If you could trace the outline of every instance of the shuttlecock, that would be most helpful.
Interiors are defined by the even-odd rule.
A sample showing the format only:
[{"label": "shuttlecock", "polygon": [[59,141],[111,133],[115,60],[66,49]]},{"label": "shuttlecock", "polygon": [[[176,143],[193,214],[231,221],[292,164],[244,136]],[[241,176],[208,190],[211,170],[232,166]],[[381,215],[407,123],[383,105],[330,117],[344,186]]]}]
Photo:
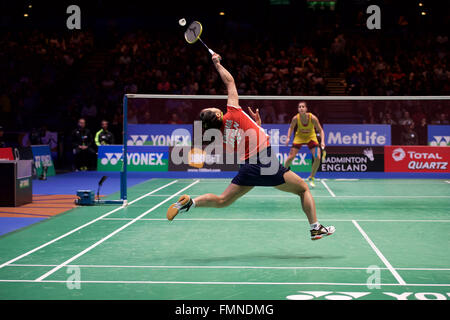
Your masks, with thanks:
[{"label": "shuttlecock", "polygon": [[183,18],[179,20],[179,25],[182,26],[186,25],[186,20]]}]

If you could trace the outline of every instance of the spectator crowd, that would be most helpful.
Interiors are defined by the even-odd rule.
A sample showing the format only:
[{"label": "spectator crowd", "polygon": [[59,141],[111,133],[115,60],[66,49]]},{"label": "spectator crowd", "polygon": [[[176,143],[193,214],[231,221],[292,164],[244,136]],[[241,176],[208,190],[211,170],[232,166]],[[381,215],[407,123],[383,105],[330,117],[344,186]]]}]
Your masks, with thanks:
[{"label": "spectator crowd", "polygon": [[[114,34],[112,42],[100,42],[91,31],[83,31],[61,34],[36,31],[11,32],[0,34],[0,99],[1,125],[7,131],[34,132],[43,126],[50,131],[59,133],[59,141],[68,147],[62,152],[71,153],[75,147],[73,131],[83,117],[91,131],[96,133],[103,120],[108,121],[111,134],[117,143],[121,143],[122,101],[124,93],[203,95],[225,95],[225,89],[206,52],[200,44],[189,45],[178,35],[157,34],[141,31]],[[448,36],[440,34],[404,34],[400,37],[366,37],[362,35],[341,33],[329,34],[314,33],[308,38],[299,39],[294,35],[280,42],[268,37],[254,41],[238,39],[213,43],[214,49],[222,55],[224,62],[233,75],[240,95],[328,96],[327,76],[341,77],[347,95],[449,95],[449,75]],[[380,105],[370,105],[355,112],[363,115],[362,123],[401,124],[408,130],[419,130],[428,124],[448,124],[449,111],[442,105],[397,105],[393,102]],[[156,123],[191,123],[195,117],[188,106],[179,104],[160,111]],[[262,110],[263,122],[286,123],[290,115],[284,106],[275,105]],[[150,123],[154,120],[151,108],[145,112],[128,115],[138,122]],[[311,110],[324,116],[325,110]],[[96,145],[92,136],[91,143]]]}]

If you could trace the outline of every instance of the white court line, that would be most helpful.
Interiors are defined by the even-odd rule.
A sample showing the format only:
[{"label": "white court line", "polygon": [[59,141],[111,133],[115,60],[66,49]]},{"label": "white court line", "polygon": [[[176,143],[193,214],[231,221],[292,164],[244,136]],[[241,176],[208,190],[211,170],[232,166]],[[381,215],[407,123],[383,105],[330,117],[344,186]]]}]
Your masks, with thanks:
[{"label": "white court line", "polygon": [[[292,270],[312,269],[339,270],[368,270],[368,267],[328,267],[308,266],[296,267],[298,266],[286,267],[280,267],[274,266],[270,267],[264,266],[174,266],[152,265],[154,266],[146,265],[66,265],[66,267],[95,268],[139,268],[172,269],[247,269]],[[450,268],[410,268],[396,268],[396,270],[413,271],[450,271]],[[11,264],[7,267],[54,267],[58,265],[52,264]],[[380,267],[377,269],[384,270],[390,270],[387,268]]]},{"label": "white court line", "polygon": [[378,256],[383,262],[399,283],[399,284],[406,285],[406,283],[389,262],[375,245],[372,241],[364,231],[354,219],[353,221],[352,221],[355,226],[360,232],[375,252]]},{"label": "white court line", "polygon": [[199,181],[198,179],[184,188],[175,193],[170,197],[149,209],[128,223],[117,229],[108,235],[82,251],[76,255],[70,258],[41,276],[34,281],[38,281],[37,282],[41,281],[58,270],[86,253],[105,241],[122,230],[134,223],[149,213],[153,211],[162,205],[192,186],[198,183]]},{"label": "white court line", "polygon": [[331,195],[332,197],[336,197],[336,196],[328,186],[324,180],[321,180],[321,182],[325,187]]},{"label": "white court line", "polygon": [[[339,283],[317,282],[230,282],[205,282],[197,281],[199,282],[189,281],[146,281],[134,280],[136,281],[107,280],[103,281],[99,280],[73,281],[75,280],[44,280],[37,282],[34,280],[22,280],[0,280],[0,283],[4,282],[9,283],[66,283],[69,281],[72,283],[87,283],[110,284],[182,284],[205,285],[319,285],[342,286],[367,286],[367,283]],[[408,287],[450,287],[450,284],[407,284]],[[379,286],[405,286],[405,285],[397,283],[390,284],[380,283]]]},{"label": "white court line", "polygon": [[[168,266],[156,265],[152,266],[142,265],[138,266],[126,265],[125,266],[121,265],[65,265],[68,267],[93,268],[133,268],[140,269],[138,268],[171,269],[257,269],[280,270],[291,270],[314,269],[319,269],[342,270],[368,270],[368,268],[358,267],[318,267],[314,266],[308,267],[283,267],[253,266]],[[36,265],[18,264],[14,265],[12,264],[9,266],[20,267],[53,267],[58,265]],[[387,270],[387,268],[378,268],[381,270]]]},{"label": "white court line", "polygon": [[[112,214],[124,208],[125,207],[121,206],[108,212],[105,214],[87,223],[68,232],[54,239],[23,254],[4,263],[0,265],[0,269],[7,265],[16,261],[49,245],[86,227]],[[175,180],[171,182],[148,193],[128,203],[128,207],[129,206],[138,201],[152,194],[177,182],[179,180]]]},{"label": "white court line", "polygon": [[[294,221],[308,221],[307,219],[285,218],[224,218],[177,218],[176,221],[285,221],[289,222]],[[439,222],[448,223],[450,220],[405,220],[383,219],[359,219],[356,221],[369,222],[433,222],[431,223]],[[351,222],[355,219],[323,219],[324,221],[335,222]],[[139,221],[167,221],[167,219],[161,218],[144,218]],[[133,220],[133,218],[105,218],[101,220]]]},{"label": "white court line", "polygon": [[430,195],[369,195],[352,195],[350,196],[339,196],[336,198],[450,198],[450,196]]},{"label": "white court line", "polygon": [[[450,196],[442,196],[432,195],[428,196],[424,195],[410,195],[412,196],[404,195],[406,196],[400,195],[395,196],[391,195],[354,195],[344,196],[336,196],[336,198],[366,198],[450,198]],[[279,195],[265,194],[267,195],[261,194],[246,194],[244,198],[253,198],[251,197],[258,198],[299,198],[295,195]],[[158,195],[150,195],[150,197],[166,197],[171,195],[169,194],[162,194]],[[332,198],[332,196],[328,196],[314,195],[313,198]],[[200,194],[192,194],[189,196],[194,197],[200,196]]]}]

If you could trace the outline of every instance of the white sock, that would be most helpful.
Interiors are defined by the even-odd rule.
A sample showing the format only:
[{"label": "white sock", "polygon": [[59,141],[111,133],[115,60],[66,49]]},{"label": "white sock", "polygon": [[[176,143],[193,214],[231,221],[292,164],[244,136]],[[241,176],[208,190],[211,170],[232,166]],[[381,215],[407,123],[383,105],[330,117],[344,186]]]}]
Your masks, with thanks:
[{"label": "white sock", "polygon": [[320,223],[319,224],[316,220],[316,222],[312,224],[310,224],[310,229],[313,230],[317,230],[319,229]]},{"label": "white sock", "polygon": [[192,199],[192,203],[191,208],[194,208],[195,207],[195,203],[194,199]]}]

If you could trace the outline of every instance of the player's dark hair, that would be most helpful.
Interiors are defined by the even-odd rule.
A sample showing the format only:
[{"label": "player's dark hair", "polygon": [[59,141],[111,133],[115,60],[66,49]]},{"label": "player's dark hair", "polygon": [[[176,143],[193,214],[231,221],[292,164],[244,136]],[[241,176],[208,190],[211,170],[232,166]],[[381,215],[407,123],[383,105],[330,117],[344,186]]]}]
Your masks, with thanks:
[{"label": "player's dark hair", "polygon": [[220,129],[222,126],[222,120],[217,117],[216,113],[210,110],[205,110],[200,113],[200,118],[202,122],[203,131],[204,130],[213,129],[211,128]]}]

